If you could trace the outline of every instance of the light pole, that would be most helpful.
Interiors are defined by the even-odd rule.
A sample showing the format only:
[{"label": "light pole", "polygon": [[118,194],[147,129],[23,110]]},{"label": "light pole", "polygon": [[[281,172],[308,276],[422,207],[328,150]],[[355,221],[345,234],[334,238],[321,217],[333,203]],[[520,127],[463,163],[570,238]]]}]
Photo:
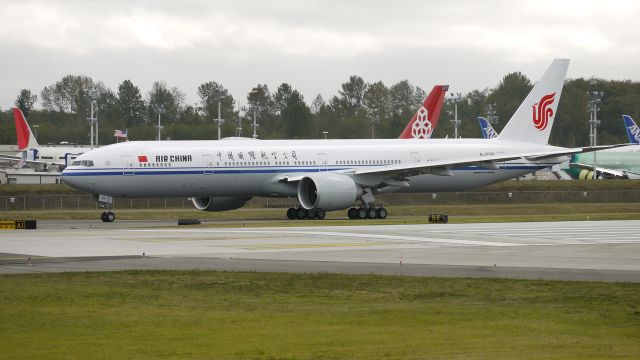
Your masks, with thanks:
[{"label": "light pole", "polygon": [[33,127],[35,132],[35,137],[37,141],[38,135],[38,130],[39,126],[40,125],[36,124],[31,127]]},{"label": "light pole", "polygon": [[[97,115],[95,115],[95,110],[96,100],[92,100],[91,103],[91,110],[90,117],[86,119],[89,121],[90,125],[90,145],[92,150],[94,147],[94,139],[96,148],[98,144],[97,137],[98,133],[97,120]],[[95,137],[94,134],[94,126],[95,128]]]},{"label": "light pole", "polygon": [[[587,104],[587,109],[590,113],[590,118],[589,122],[590,126],[590,146],[597,146],[597,127],[600,125],[601,121],[597,119],[597,112],[599,109],[599,105],[605,93],[596,91],[591,92],[587,92],[588,99]],[[593,172],[594,180],[597,180],[597,166],[596,155],[597,151],[593,151]]]},{"label": "light pole", "polygon": [[326,141],[327,137],[328,131],[322,131],[322,133],[324,134],[324,138]]},{"label": "light pole", "polygon": [[497,111],[495,109],[496,105],[494,102],[493,104],[489,104],[486,106],[487,120],[491,125],[496,126],[498,122],[499,117],[498,119]]},{"label": "light pole", "polygon": [[587,109],[590,113],[590,118],[589,122],[590,126],[590,146],[597,146],[597,127],[600,125],[601,121],[597,119],[597,112],[599,109],[599,105],[601,101],[604,94],[603,92],[594,91],[590,92],[587,92],[588,99],[587,104]]},{"label": "light pole", "polygon": [[454,119],[450,120],[452,123],[454,127],[454,138],[457,139],[458,137],[459,127],[461,126],[461,122],[462,122],[458,117],[457,105],[462,99],[462,94],[460,93],[450,93],[452,102],[453,100],[454,106]]},{"label": "light pole", "polygon": [[[251,106],[253,109],[253,123],[252,125],[253,129],[253,133],[252,137],[255,139],[258,137],[257,132],[257,127],[258,129],[259,125],[257,122],[257,112],[259,109],[259,103],[256,97],[255,99],[251,101]],[[258,95],[259,93],[259,89],[257,88],[253,88],[249,94],[249,96],[254,95]]]},{"label": "light pole", "polygon": [[218,133],[218,140],[222,139],[221,138],[221,127],[224,122],[224,119],[222,119],[221,114],[221,103],[222,99],[226,98],[229,92],[225,89],[219,89],[221,90],[216,90],[216,91],[213,96],[213,101],[217,101],[218,107],[218,115],[216,119],[214,119],[214,122],[217,123]]},{"label": "light pole", "polygon": [[161,113],[162,115],[165,111],[164,105],[156,105],[154,108],[154,110],[158,116],[158,121],[157,130],[158,128],[157,140],[160,141],[161,139],[161,128],[162,130],[161,121]]},{"label": "light pole", "polygon": [[375,137],[375,127],[378,122],[379,124],[379,116],[376,114],[375,114],[371,116],[369,121],[371,128],[371,138],[374,139]]}]

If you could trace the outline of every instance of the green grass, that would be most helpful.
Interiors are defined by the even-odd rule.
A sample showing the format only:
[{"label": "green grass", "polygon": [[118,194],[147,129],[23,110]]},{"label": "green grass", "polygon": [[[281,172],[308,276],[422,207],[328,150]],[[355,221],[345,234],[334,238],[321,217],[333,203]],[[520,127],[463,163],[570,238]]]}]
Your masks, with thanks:
[{"label": "green grass", "polygon": [[[597,204],[523,204],[501,205],[422,205],[388,206],[390,217],[384,221],[376,220],[359,220],[355,222],[346,219],[345,211],[328,212],[326,220],[320,222],[316,220],[293,221],[285,220],[285,209],[259,209],[247,208],[223,212],[204,212],[193,209],[151,209],[147,210],[131,209],[116,210],[117,220],[177,220],[181,218],[194,218],[206,221],[237,221],[224,224],[208,224],[205,226],[287,226],[377,224],[407,224],[426,223],[428,214],[433,213],[448,213],[450,223],[501,222],[528,221],[611,220],[640,220],[640,203],[599,203]],[[102,210],[45,210],[43,211],[3,211],[0,216],[6,219],[67,220],[98,220]]]},{"label": "green grass", "polygon": [[536,281],[484,279],[452,279],[358,275],[208,272],[203,271],[131,271],[127,272],[9,275],[0,276],[0,359],[120,359],[124,358],[235,359],[470,359],[638,359],[640,355],[640,284]]}]

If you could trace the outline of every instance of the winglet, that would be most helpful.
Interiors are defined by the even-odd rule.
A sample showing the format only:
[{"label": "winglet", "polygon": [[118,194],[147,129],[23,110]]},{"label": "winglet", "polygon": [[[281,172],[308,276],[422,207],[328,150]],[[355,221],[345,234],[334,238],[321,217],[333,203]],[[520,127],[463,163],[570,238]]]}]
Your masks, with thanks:
[{"label": "winglet", "polygon": [[533,88],[498,136],[498,140],[527,142],[541,144],[547,144],[552,128],[569,64],[569,59],[555,59],[546,71],[540,80]]},{"label": "winglet", "polygon": [[497,137],[498,135],[494,128],[492,126],[487,120],[487,119],[483,117],[479,117],[476,119],[478,119],[480,126],[483,138],[486,139],[492,139]]},{"label": "winglet", "polygon": [[622,115],[625,125],[626,130],[629,140],[629,142],[633,144],[640,144],[640,129],[636,123],[634,121],[629,115]]},{"label": "winglet", "polygon": [[435,85],[424,101],[423,104],[413,116],[399,137],[401,139],[406,139],[417,138],[426,139],[430,138],[438,123],[440,114],[443,104],[445,95],[448,90],[449,85]]},{"label": "winglet", "polygon": [[16,132],[18,148],[21,152],[22,151],[28,148],[34,148],[39,146],[21,110],[17,107],[12,109],[14,117]]}]

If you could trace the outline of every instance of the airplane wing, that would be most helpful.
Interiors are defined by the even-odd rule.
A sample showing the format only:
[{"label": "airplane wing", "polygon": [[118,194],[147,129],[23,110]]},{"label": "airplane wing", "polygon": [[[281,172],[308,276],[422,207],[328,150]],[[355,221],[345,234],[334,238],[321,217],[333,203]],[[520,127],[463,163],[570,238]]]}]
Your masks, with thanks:
[{"label": "airplane wing", "polygon": [[559,155],[542,155],[538,157],[533,157],[536,159],[543,159],[548,157],[552,157],[564,155],[570,155],[580,153],[585,153],[604,150],[622,147],[626,147],[635,144],[625,143],[624,144],[604,145],[597,146],[593,146],[578,148],[566,148],[569,151],[556,153]]},{"label": "airplane wing", "polygon": [[[338,171],[347,174],[352,175],[356,178],[371,176],[381,177],[385,180],[380,180],[379,183],[398,187],[410,186],[404,180],[405,177],[426,174],[430,174],[442,176],[452,176],[451,169],[456,167],[469,166],[477,166],[488,169],[498,170],[500,166],[496,163],[513,160],[524,159],[531,161],[541,160],[580,153],[596,151],[625,146],[630,144],[616,144],[591,147],[556,149],[545,152],[540,152],[513,154],[497,154],[480,157],[476,157],[453,159],[444,161],[430,161],[396,165],[381,166],[363,169],[354,169]],[[298,174],[294,176],[283,176],[278,181],[288,183],[297,182],[303,179],[308,174]],[[371,181],[363,181],[368,183]]]},{"label": "airplane wing", "polygon": [[[626,178],[625,174],[623,171],[616,169],[610,169],[596,166],[595,169],[597,174],[603,176],[613,178]],[[595,166],[578,163],[570,163],[569,165],[571,168],[575,168],[584,170],[593,171]]]},{"label": "airplane wing", "polygon": [[[596,164],[595,170],[598,175],[602,177],[611,178],[634,179],[640,178],[640,174],[624,170],[618,169],[614,169],[599,167]],[[595,166],[589,165],[578,163],[571,163],[568,165],[572,168],[576,168],[584,170],[593,171]]]},{"label": "airplane wing", "polygon": [[561,149],[560,151],[554,149],[546,152],[541,152],[514,154],[504,155],[498,154],[480,157],[454,159],[445,161],[421,162],[409,164],[396,165],[356,170],[353,175],[380,174],[384,174],[400,176],[408,176],[424,174],[429,174],[451,176],[450,169],[456,167],[473,165],[490,169],[498,169],[497,163],[507,161],[519,159],[524,159],[532,161],[569,155],[580,153],[596,151],[630,145],[628,144],[619,144],[615,145],[610,145],[590,147]]}]

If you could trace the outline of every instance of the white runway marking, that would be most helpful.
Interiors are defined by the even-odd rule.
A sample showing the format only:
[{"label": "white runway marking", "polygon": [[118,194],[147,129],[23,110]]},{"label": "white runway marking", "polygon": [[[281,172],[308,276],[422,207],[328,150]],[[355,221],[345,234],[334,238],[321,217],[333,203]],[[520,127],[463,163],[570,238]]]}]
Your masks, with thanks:
[{"label": "white runway marking", "polygon": [[[388,235],[365,233],[337,232],[315,231],[279,230],[224,230],[214,229],[210,230],[190,229],[189,232],[206,233],[230,233],[234,234],[243,233],[266,234],[299,235],[310,235],[316,237],[348,237],[370,239],[396,240],[414,242],[439,243],[458,245],[485,246],[495,246],[499,247],[508,246],[521,246],[525,244],[501,242],[483,241],[465,240],[445,239],[441,238],[421,237],[394,235]],[[132,232],[177,232],[184,233],[184,230],[160,229],[162,230],[125,230]]]}]

